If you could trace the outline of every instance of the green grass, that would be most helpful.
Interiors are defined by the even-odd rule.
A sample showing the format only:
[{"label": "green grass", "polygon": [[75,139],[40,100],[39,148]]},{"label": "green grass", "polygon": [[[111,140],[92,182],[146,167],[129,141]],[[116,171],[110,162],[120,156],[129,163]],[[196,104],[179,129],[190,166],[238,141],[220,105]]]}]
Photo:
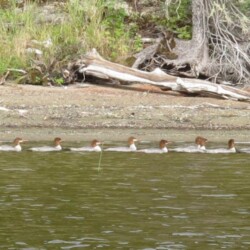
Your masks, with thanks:
[{"label": "green grass", "polygon": [[[83,54],[93,48],[96,48],[99,53],[104,57],[115,62],[120,62],[142,47],[138,38],[134,40],[135,36],[134,30],[123,24],[127,14],[122,10],[115,10],[112,5],[106,5],[106,1],[102,0],[77,0],[65,1],[65,4],[60,7],[61,12],[65,14],[66,21],[62,23],[49,24],[45,22],[38,22],[37,17],[39,10],[38,4],[34,1],[29,3],[23,11],[15,6],[16,1],[10,0],[7,8],[0,8],[0,76],[4,74],[9,68],[29,70],[34,64],[34,60],[38,60],[47,66],[47,71],[52,61],[57,61],[59,65],[67,64],[70,60],[79,58]],[[41,42],[50,38],[52,41],[52,46],[48,48],[38,45],[33,45],[32,40]],[[27,53],[28,47],[33,47],[41,50],[44,54],[39,57],[33,53]],[[14,79],[18,76],[10,74]]]}]

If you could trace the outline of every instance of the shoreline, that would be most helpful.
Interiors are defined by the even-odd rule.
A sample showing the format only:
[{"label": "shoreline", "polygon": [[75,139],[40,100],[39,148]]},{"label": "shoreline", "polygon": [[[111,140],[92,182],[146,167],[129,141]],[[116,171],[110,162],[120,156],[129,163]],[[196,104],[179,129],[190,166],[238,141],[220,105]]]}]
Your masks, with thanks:
[{"label": "shoreline", "polygon": [[201,135],[208,138],[208,142],[226,142],[232,138],[236,140],[236,142],[250,142],[249,130],[242,130],[240,134],[238,130],[225,130],[221,131],[217,130],[195,130],[197,129],[189,130],[163,129],[147,129],[143,128],[139,129],[136,128],[132,129],[126,129],[126,130],[117,128],[115,129],[68,129],[55,129],[48,128],[44,129],[35,129],[37,128],[30,129],[20,128],[12,130],[4,129],[0,128],[0,135],[1,141],[12,141],[16,137],[22,137],[23,139],[35,142],[38,141],[52,141],[56,137],[60,137],[66,142],[89,142],[94,139],[97,139],[109,143],[117,141],[122,141],[126,142],[128,137],[132,135],[136,137],[140,141],[148,141],[157,142],[162,139],[166,139],[175,142],[194,142],[194,140],[197,135]]},{"label": "shoreline", "polygon": [[28,137],[32,140],[48,140],[61,134],[67,140],[89,140],[96,136],[101,140],[125,140],[131,134],[146,140],[158,140],[164,138],[171,140],[193,141],[195,136],[199,134],[216,141],[233,138],[237,141],[250,141],[249,131],[250,125],[250,103],[201,97],[189,97],[152,93],[146,89],[142,92],[92,85],[71,85],[67,87],[44,87],[40,86],[8,84],[0,87],[0,139],[12,139],[16,136]]}]

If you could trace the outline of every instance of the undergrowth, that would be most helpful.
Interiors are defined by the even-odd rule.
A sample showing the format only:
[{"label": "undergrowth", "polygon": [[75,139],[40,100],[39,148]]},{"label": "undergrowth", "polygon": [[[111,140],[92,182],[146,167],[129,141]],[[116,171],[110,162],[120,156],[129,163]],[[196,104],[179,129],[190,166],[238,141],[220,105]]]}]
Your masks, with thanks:
[{"label": "undergrowth", "polygon": [[[63,21],[50,23],[43,21],[46,16],[40,14],[42,7],[35,1],[31,1],[22,8],[17,8],[17,1],[10,0],[7,7],[0,9],[0,76],[10,69],[23,69],[27,70],[35,65],[39,62],[39,70],[45,74],[49,71],[56,71],[58,65],[62,66],[71,60],[76,59],[90,49],[95,48],[103,57],[116,62],[120,62],[125,58],[140,50],[142,46],[139,37],[135,36],[137,27],[124,24],[127,15],[124,9],[115,9],[115,1],[110,1],[107,5],[105,0],[76,0],[66,1],[57,8],[63,16]],[[36,84],[42,84],[42,77],[36,77]],[[13,78],[17,77],[18,73],[15,70],[10,72]],[[0,5],[6,2],[0,0]]]},{"label": "undergrowth", "polygon": [[182,1],[176,0],[169,0],[171,1],[166,1],[163,7],[165,9],[166,13],[166,18],[158,21],[159,23],[175,33],[176,33],[177,37],[181,39],[191,39],[192,29],[192,19],[191,0],[180,0]]}]

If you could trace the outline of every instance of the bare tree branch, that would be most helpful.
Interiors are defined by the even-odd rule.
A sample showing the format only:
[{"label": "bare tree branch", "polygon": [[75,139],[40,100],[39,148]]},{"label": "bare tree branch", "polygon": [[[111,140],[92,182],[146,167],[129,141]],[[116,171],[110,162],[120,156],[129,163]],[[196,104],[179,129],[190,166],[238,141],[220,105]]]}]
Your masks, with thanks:
[{"label": "bare tree branch", "polygon": [[[179,65],[189,65],[191,69],[191,74],[195,77],[201,74],[206,76],[211,80],[215,82],[227,81],[233,84],[244,84],[249,83],[250,75],[250,19],[247,17],[235,6],[234,1],[222,0],[192,0],[192,21],[193,25],[192,40],[188,41],[180,41],[176,40],[176,46],[172,51],[179,56],[174,59],[170,59],[156,53],[154,58],[160,63],[156,66],[167,65],[174,65],[178,71]],[[171,5],[177,6],[176,10],[178,13],[178,7],[183,0],[165,0],[166,14],[166,18],[169,18],[168,9]],[[145,69],[148,67],[144,65]]]}]

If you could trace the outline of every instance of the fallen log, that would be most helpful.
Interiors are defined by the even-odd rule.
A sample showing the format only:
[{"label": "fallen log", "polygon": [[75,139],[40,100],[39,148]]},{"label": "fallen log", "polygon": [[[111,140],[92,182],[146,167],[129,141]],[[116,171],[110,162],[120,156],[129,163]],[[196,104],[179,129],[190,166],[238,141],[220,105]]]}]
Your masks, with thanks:
[{"label": "fallen log", "polygon": [[219,98],[236,100],[241,101],[250,101],[250,93],[236,88],[224,85],[220,85],[203,80],[196,79],[182,78],[172,76],[164,72],[158,68],[151,72],[147,72],[139,70],[134,68],[130,68],[119,64],[108,61],[101,57],[94,48],[90,53],[86,54],[84,58],[77,62],[78,68],[78,72],[84,75],[88,75],[103,79],[110,80],[118,80],[124,82],[131,83],[135,83],[148,84],[165,88],[175,91],[188,94],[195,94],[203,96],[215,97]]}]

